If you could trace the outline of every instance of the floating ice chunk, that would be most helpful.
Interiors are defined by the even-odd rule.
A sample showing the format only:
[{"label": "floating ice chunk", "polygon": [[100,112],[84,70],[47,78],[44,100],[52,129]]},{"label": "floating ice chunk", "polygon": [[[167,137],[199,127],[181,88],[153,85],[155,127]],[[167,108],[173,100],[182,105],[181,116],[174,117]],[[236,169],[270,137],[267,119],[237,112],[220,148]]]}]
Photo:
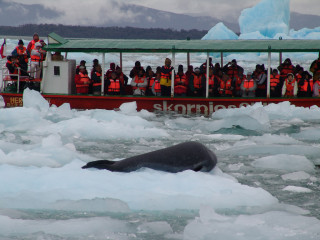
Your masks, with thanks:
[{"label": "floating ice chunk", "polygon": [[281,178],[286,181],[286,180],[290,180],[297,181],[309,179],[311,176],[311,175],[303,171],[297,171],[299,172],[295,172],[282,175]]},{"label": "floating ice chunk", "polygon": [[5,102],[3,97],[1,95],[0,98],[0,108],[6,107],[5,106]]},{"label": "floating ice chunk", "polygon": [[44,112],[48,111],[49,107],[49,103],[43,98],[39,92],[34,90],[30,90],[29,88],[26,88],[23,93],[23,106],[29,108],[34,108],[38,110],[39,111]]},{"label": "floating ice chunk", "polygon": [[137,104],[134,100],[133,102],[130,102],[121,104],[120,108],[121,112],[125,114],[129,114],[136,113],[137,111]]},{"label": "floating ice chunk", "polygon": [[233,39],[238,39],[238,37],[233,31],[228,28],[221,22],[220,22],[210,29],[206,35],[201,39],[204,40],[212,40],[217,39],[215,40]]},{"label": "floating ice chunk", "polygon": [[300,171],[313,172],[314,170],[314,164],[304,156],[292,155],[282,154],[278,154],[280,155],[276,155],[264,157],[257,159],[251,164],[255,167],[270,169],[276,169],[285,171],[289,172],[296,171]]},{"label": "floating ice chunk", "polygon": [[316,141],[320,140],[320,129],[312,127],[313,128],[307,128],[309,129],[302,130],[298,133],[292,134],[292,136],[300,140],[315,141]]},{"label": "floating ice chunk", "polygon": [[230,220],[230,218],[216,213],[214,209],[212,207],[208,206],[202,206],[199,211],[200,218],[201,222],[205,223],[209,223],[215,221],[221,222],[225,222],[229,220]]},{"label": "floating ice chunk", "polygon": [[298,193],[308,193],[312,192],[312,190],[307,188],[295,186],[288,186],[284,188],[283,187],[283,191],[288,191]]},{"label": "floating ice chunk", "polygon": [[171,227],[168,223],[163,221],[158,221],[160,222],[150,222],[144,223],[138,226],[138,232],[140,233],[157,234],[155,235],[165,234],[169,234],[173,233],[173,231]]}]

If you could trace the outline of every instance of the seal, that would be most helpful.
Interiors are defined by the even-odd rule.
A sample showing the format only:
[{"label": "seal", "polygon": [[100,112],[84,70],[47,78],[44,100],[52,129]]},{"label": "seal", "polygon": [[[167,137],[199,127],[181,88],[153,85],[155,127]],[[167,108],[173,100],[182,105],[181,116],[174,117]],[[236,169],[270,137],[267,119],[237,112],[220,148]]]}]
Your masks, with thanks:
[{"label": "seal", "polygon": [[201,143],[190,141],[191,142],[186,142],[163,149],[154,151],[147,153],[128,158],[118,161],[100,160],[87,163],[82,169],[91,168],[104,169],[116,172],[130,172],[135,171],[141,168],[151,168],[151,169],[175,173],[187,170],[206,172],[210,171],[217,165],[217,158],[214,153]]}]

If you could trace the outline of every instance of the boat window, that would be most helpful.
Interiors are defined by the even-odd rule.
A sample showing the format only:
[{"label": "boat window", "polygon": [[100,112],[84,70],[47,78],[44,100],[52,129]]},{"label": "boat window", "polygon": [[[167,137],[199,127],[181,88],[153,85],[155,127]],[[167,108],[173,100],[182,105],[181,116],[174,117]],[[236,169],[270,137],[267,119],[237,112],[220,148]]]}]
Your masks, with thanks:
[{"label": "boat window", "polygon": [[60,66],[54,66],[54,75],[56,76],[60,76]]}]

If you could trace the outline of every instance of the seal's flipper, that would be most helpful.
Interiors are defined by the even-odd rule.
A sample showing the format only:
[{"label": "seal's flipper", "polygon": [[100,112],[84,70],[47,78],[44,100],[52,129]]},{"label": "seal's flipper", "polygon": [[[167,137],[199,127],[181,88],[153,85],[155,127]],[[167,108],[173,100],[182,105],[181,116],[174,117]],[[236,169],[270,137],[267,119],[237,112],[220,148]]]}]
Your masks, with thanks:
[{"label": "seal's flipper", "polygon": [[106,169],[108,165],[109,166],[115,163],[115,161],[103,160],[99,160],[91,162],[90,162],[86,164],[86,165],[81,168],[83,169],[89,168]]}]

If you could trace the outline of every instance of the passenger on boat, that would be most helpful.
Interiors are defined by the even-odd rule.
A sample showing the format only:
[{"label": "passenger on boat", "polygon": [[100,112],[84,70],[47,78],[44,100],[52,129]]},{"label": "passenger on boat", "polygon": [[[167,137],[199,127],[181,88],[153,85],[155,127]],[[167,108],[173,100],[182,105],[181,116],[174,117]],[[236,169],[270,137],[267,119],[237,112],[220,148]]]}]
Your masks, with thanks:
[{"label": "passenger on boat", "polygon": [[320,75],[320,55],[319,58],[313,61],[310,67],[310,71],[313,73],[313,77],[317,74],[319,73]]},{"label": "passenger on boat", "polygon": [[41,49],[41,43],[37,42],[35,43],[35,47],[31,52],[31,61],[30,72],[30,76],[36,78],[36,79],[40,79],[42,68],[42,63],[46,52],[45,51]]},{"label": "passenger on boat", "polygon": [[184,73],[183,69],[183,65],[179,65],[178,67],[178,71],[176,75],[175,74],[174,87],[174,95],[177,96],[186,96],[187,92],[188,85],[188,81],[186,75]]},{"label": "passenger on boat", "polygon": [[320,71],[318,74],[317,72],[314,76],[313,81],[314,79],[313,92],[313,97],[320,97]]},{"label": "passenger on boat", "polygon": [[79,69],[79,74],[76,74],[75,77],[76,90],[77,94],[88,94],[89,88],[89,84],[90,86],[91,81],[86,71],[86,70],[85,66],[80,66]]},{"label": "passenger on boat", "polygon": [[[127,86],[128,81],[128,77],[123,73],[121,67],[117,66],[116,65],[116,70],[115,72],[117,76],[117,77],[120,81],[122,86],[125,87],[123,86]],[[124,94],[124,93],[125,92],[121,93]]]},{"label": "passenger on boat", "polygon": [[146,76],[147,78],[151,77],[155,77],[155,74],[152,70],[151,66],[147,66],[146,69]]},{"label": "passenger on boat", "polygon": [[239,73],[239,70],[242,68],[243,69],[241,66],[237,65],[237,63],[236,59],[231,60],[233,61],[227,63],[223,68],[223,71],[234,81],[235,78],[238,77]]},{"label": "passenger on boat", "polygon": [[171,65],[171,60],[168,58],[165,59],[165,64],[161,69],[161,77],[160,81],[161,89],[161,96],[170,96],[171,94],[171,82],[172,74],[174,74],[173,69],[174,69]]},{"label": "passenger on boat", "polygon": [[266,97],[267,91],[267,76],[265,72],[264,65],[264,64],[260,65],[256,65],[258,66],[253,77],[256,82],[257,86],[255,93],[257,97]]},{"label": "passenger on boat", "polygon": [[[200,70],[202,74],[206,74],[207,61],[205,62],[200,66]],[[210,56],[209,61],[209,68],[213,69],[214,67],[212,63],[212,59]]]},{"label": "passenger on boat", "polygon": [[294,77],[294,75],[293,73],[289,73],[286,78],[282,88],[282,96],[285,97],[289,97],[289,98],[297,96],[298,86],[297,82]]},{"label": "passenger on boat", "polygon": [[214,73],[213,73],[216,77],[218,74],[220,70],[222,74],[223,71],[221,67],[220,64],[220,63],[216,63],[214,66]]},{"label": "passenger on boat", "polygon": [[33,38],[33,40],[29,42],[28,47],[27,45],[27,50],[30,54],[32,50],[33,49],[35,48],[35,43],[40,41],[39,39],[39,35],[36,33],[34,33]]},{"label": "passenger on boat", "polygon": [[21,75],[26,76],[28,76],[28,61],[30,57],[30,53],[27,50],[25,46],[24,48],[24,42],[20,39],[18,43],[18,45],[12,52],[12,56],[16,56],[19,62],[19,64],[21,68]]},{"label": "passenger on boat", "polygon": [[221,80],[218,89],[220,98],[221,97],[232,97],[233,93],[234,85],[233,87],[233,82],[229,75],[227,73],[223,73],[222,78]]},{"label": "passenger on boat", "polygon": [[[278,66],[278,70],[280,71],[280,88],[281,90],[284,84],[285,79],[286,79],[288,74],[290,73],[294,74],[294,69],[295,67],[293,66],[290,58],[287,58],[283,63]],[[281,95],[283,94],[278,94]]]},{"label": "passenger on boat", "polygon": [[313,93],[313,80],[311,74],[310,75],[307,71],[303,71],[301,74],[301,78],[298,80],[296,80],[298,84],[298,91],[297,96],[300,97],[312,97]]},{"label": "passenger on boat", "polygon": [[85,66],[86,62],[85,60],[81,60],[80,63],[81,64],[76,67],[76,74],[79,74],[79,70],[80,66],[84,66],[85,67],[85,71],[87,75],[88,73],[86,69],[86,64]]},{"label": "passenger on boat", "polygon": [[160,86],[161,72],[159,71],[156,72],[155,80],[152,86],[152,92],[154,96],[161,96],[161,84]]},{"label": "passenger on boat", "polygon": [[111,62],[113,63],[110,63],[110,67],[107,71],[105,75],[105,78],[106,80],[111,78],[111,74],[115,72],[116,71],[115,67],[116,67],[115,63]]},{"label": "passenger on boat", "polygon": [[144,96],[147,88],[148,84],[147,78],[146,78],[144,69],[140,69],[138,73],[131,82],[131,84],[133,91],[133,95],[137,95]]},{"label": "passenger on boat", "polygon": [[101,67],[100,63],[99,65],[99,60],[98,59],[94,59],[93,62],[92,68],[91,72],[96,66],[100,66]]},{"label": "passenger on boat", "polygon": [[122,84],[120,80],[115,72],[114,72],[112,73],[111,74],[111,78],[106,80],[107,94],[110,95],[119,95],[121,94]]},{"label": "passenger on boat", "polygon": [[[208,93],[210,97],[218,96],[218,90],[217,90],[219,86],[219,82],[218,78],[214,75],[214,71],[213,68],[209,68],[209,82],[208,84],[209,88]],[[207,75],[205,74],[203,74],[202,79],[203,92],[202,95],[205,96],[206,94],[206,87]]]},{"label": "passenger on boat", "polygon": [[146,96],[152,96],[154,95],[152,91],[152,87],[156,78],[154,75],[154,73],[149,65],[146,69],[148,69],[148,73],[147,71],[146,76],[148,82],[148,86],[146,92]]},{"label": "passenger on boat", "polygon": [[257,88],[257,84],[255,80],[252,77],[252,73],[248,71],[247,76],[242,82],[240,87],[241,89],[242,95],[240,96],[245,97],[254,97],[256,96],[255,92]]},{"label": "passenger on boat", "polygon": [[201,69],[197,67],[194,69],[194,73],[191,76],[189,80],[189,89],[190,87],[191,96],[195,96],[198,97],[202,96],[204,91],[203,88],[205,86],[202,86],[202,75],[200,70]]},{"label": "passenger on boat", "polygon": [[[235,77],[234,82],[234,91],[233,95],[236,97],[241,97],[243,95],[243,91],[241,90],[241,86],[244,80],[246,80],[246,77],[243,72],[243,71],[242,67],[240,70],[239,68],[239,72],[237,77]],[[252,77],[252,74],[251,75]]]},{"label": "passenger on boat", "polygon": [[[17,56],[7,56],[7,59],[6,66],[10,74],[18,74],[18,69],[20,66],[19,62],[17,58]],[[11,79],[14,80],[18,79],[18,77],[16,76],[10,76]]]},{"label": "passenger on boat", "polygon": [[102,78],[102,69],[100,64],[94,66],[91,72],[91,76],[92,92],[95,95],[101,95]]},{"label": "passenger on boat", "polygon": [[133,79],[132,80],[138,75],[140,70],[144,68],[142,67],[140,61],[136,61],[135,64],[135,65],[130,72],[129,76],[131,76],[129,77]]},{"label": "passenger on boat", "polygon": [[280,89],[280,74],[279,76],[278,71],[277,69],[273,69],[271,74],[270,77],[270,97],[281,97],[281,95],[279,95]]},{"label": "passenger on boat", "polygon": [[298,96],[299,94],[299,83],[302,78],[302,74],[304,71],[303,67],[299,66],[301,65],[296,65],[294,73],[296,81],[298,82]]},{"label": "passenger on boat", "polygon": [[189,85],[190,87],[190,78],[194,72],[193,67],[192,65],[189,65],[187,71],[185,72],[186,78],[188,81],[187,96],[192,96],[192,94]]}]

